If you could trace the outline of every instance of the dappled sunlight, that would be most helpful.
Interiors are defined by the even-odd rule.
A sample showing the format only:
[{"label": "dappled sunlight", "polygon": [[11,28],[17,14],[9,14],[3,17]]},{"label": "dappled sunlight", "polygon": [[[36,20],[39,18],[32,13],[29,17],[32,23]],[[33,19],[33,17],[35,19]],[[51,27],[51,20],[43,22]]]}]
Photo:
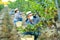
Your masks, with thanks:
[{"label": "dappled sunlight", "polygon": [[10,0],[8,1],[14,2],[17,0]]},{"label": "dappled sunlight", "polygon": [[11,2],[15,2],[16,0],[0,0],[0,4],[4,4],[5,5],[9,4],[9,1]]},{"label": "dappled sunlight", "polygon": [[10,0],[2,0],[2,2],[8,2]]},{"label": "dappled sunlight", "polygon": [[0,4],[3,4],[2,0],[1,2],[0,0]]}]

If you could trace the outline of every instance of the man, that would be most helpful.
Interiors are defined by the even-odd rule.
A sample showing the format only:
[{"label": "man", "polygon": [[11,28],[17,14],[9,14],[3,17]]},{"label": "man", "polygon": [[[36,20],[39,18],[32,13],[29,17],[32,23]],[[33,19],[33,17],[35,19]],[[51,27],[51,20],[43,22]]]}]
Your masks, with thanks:
[{"label": "man", "polygon": [[16,25],[16,22],[21,21],[22,21],[22,14],[23,13],[19,12],[18,8],[15,9],[14,21],[14,25]]},{"label": "man", "polygon": [[26,13],[27,15],[26,23],[29,24],[34,25],[38,23],[40,19],[39,18],[36,14],[36,16],[32,16],[34,15],[30,12],[32,11],[29,11]]},{"label": "man", "polygon": [[[36,14],[34,17],[31,11],[29,11],[25,14],[27,14],[26,24],[29,25],[27,24],[33,25],[37,24],[40,20],[40,19]],[[23,34],[28,35],[34,35],[34,40],[37,40],[39,33],[40,32],[26,32]],[[40,30],[39,28],[38,30]]]}]

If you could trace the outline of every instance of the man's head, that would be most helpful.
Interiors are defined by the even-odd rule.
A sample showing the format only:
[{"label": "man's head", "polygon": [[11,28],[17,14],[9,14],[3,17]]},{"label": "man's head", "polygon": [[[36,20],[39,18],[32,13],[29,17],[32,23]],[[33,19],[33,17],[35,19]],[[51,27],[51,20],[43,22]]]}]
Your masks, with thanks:
[{"label": "man's head", "polygon": [[29,11],[25,14],[27,14],[27,18],[31,20],[33,19],[33,13],[32,15],[31,11]]},{"label": "man's head", "polygon": [[18,13],[19,11],[17,7],[15,10],[15,13]]}]

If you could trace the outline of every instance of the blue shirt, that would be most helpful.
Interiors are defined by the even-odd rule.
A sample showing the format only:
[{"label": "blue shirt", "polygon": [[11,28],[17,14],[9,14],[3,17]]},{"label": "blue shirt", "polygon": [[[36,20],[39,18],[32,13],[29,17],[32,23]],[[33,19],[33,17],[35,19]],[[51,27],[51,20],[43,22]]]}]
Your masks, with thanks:
[{"label": "blue shirt", "polygon": [[30,24],[33,25],[37,24],[40,20],[41,19],[37,16],[35,17],[34,17],[32,22],[31,23],[29,19],[26,20],[26,24]]},{"label": "blue shirt", "polygon": [[15,13],[14,18],[13,22],[14,20],[14,24],[16,24],[17,21],[22,21],[22,15],[21,14],[23,13]]}]

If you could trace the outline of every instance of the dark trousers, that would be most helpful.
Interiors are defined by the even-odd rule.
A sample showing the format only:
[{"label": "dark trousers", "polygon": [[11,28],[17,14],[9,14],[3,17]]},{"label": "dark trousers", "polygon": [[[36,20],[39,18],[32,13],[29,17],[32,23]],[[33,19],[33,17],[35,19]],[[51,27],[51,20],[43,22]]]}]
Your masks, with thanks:
[{"label": "dark trousers", "polygon": [[34,35],[34,40],[38,40],[37,39],[40,33],[38,32],[26,32],[22,34],[27,35]]}]

